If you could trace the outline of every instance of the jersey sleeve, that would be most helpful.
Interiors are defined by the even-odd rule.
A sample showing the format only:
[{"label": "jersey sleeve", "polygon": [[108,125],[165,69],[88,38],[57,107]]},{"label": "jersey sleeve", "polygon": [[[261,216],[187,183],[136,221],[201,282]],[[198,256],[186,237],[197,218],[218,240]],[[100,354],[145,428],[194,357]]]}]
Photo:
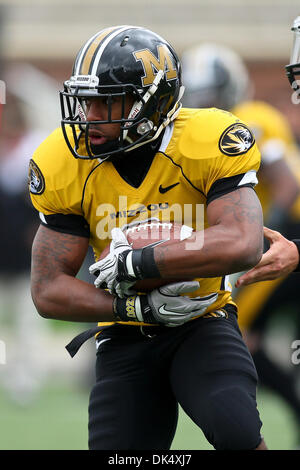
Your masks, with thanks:
[{"label": "jersey sleeve", "polygon": [[258,182],[257,175],[257,171],[259,168],[260,154],[255,144],[251,149],[244,153],[235,157],[227,157],[222,155],[210,162],[207,173],[207,179],[203,183],[204,187],[204,191],[207,197],[207,204],[220,197],[234,190],[244,187],[249,187],[254,188]]},{"label": "jersey sleeve", "polygon": [[[41,224],[49,228],[60,232],[72,234],[85,237],[89,237],[89,227],[82,210],[81,205],[81,189],[79,185],[78,170],[76,160],[67,155],[68,160],[65,164],[64,151],[64,146],[59,131],[56,132],[43,142],[34,154],[29,164],[28,182],[31,201],[34,207],[39,213],[40,220]],[[53,158],[54,154],[58,155],[58,158]]]},{"label": "jersey sleeve", "polygon": [[232,114],[213,108],[204,114],[200,113],[193,118],[183,135],[184,141],[180,144],[184,152],[187,171],[194,185],[206,196],[208,204],[215,199],[227,193],[242,187],[249,187],[254,188],[258,182],[257,175],[261,160],[261,156],[255,141],[254,135],[247,125]]},{"label": "jersey sleeve", "polygon": [[83,237],[89,238],[90,234],[89,226],[87,222],[83,217],[71,214],[67,215],[63,214],[56,214],[46,215],[39,211],[39,217],[42,225],[55,231],[66,233]]},{"label": "jersey sleeve", "polygon": [[254,188],[258,181],[256,175],[256,170],[250,170],[245,173],[240,174],[226,177],[218,179],[212,184],[207,194],[207,205],[214,200],[236,189],[243,187],[247,187]]}]

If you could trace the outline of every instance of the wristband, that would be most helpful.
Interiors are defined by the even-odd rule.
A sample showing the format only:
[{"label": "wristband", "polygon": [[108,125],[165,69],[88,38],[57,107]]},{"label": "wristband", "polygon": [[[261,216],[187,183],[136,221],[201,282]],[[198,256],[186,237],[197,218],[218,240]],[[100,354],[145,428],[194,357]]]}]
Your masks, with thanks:
[{"label": "wristband", "polygon": [[121,281],[127,279],[125,280],[133,281],[137,279],[133,270],[132,269],[132,264],[131,260],[132,250],[126,250],[118,255],[118,271],[117,280]]},{"label": "wristband", "polygon": [[132,266],[137,279],[154,278],[160,278],[161,276],[154,259],[154,247],[145,247],[145,248],[133,250],[132,253]]},{"label": "wristband", "polygon": [[156,323],[152,313],[151,308],[148,302],[146,293],[141,295],[135,295],[122,299],[118,297],[115,298],[113,304],[113,309],[116,320],[125,322],[132,321],[137,322]]},{"label": "wristband", "polygon": [[294,272],[300,272],[300,240],[298,239],[294,240],[290,240],[296,245],[299,255],[299,261],[298,266],[295,268]]},{"label": "wristband", "polygon": [[131,250],[127,250],[119,254],[118,263],[118,271],[117,280],[120,281],[127,280],[132,281],[153,278],[161,278],[160,274],[155,262],[154,257],[154,247],[144,247],[146,248]]}]

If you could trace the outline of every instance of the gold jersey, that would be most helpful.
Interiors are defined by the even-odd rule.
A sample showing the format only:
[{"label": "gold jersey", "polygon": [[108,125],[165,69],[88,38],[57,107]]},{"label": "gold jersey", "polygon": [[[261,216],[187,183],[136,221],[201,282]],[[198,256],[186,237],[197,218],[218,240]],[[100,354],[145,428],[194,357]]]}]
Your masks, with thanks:
[{"label": "gold jersey", "polygon": [[[298,146],[292,132],[290,124],[283,114],[275,108],[267,103],[258,100],[243,102],[235,107],[232,112],[247,124],[251,129],[254,134],[258,146],[261,153],[261,159],[262,165],[270,163],[279,159],[284,159],[300,182],[300,159]],[[271,206],[272,200],[269,184],[260,173],[259,178],[259,183],[256,187],[256,191],[261,202],[265,218]],[[300,197],[296,202],[291,210],[291,215],[300,218]]]},{"label": "gold jersey", "polygon": [[[88,235],[96,260],[109,242],[112,227],[122,227],[133,222],[154,218],[164,221],[173,221],[191,226],[196,230],[202,230],[208,227],[206,211],[208,203],[221,195],[243,186],[253,186],[257,183],[256,174],[260,164],[260,155],[253,136],[245,124],[230,113],[213,108],[207,109],[187,109],[183,108],[174,122],[166,128],[159,148],[144,179],[138,188],[131,186],[120,175],[111,161],[104,161],[75,159],[70,153],[60,129],[55,130],[34,153],[30,168],[30,192],[33,205],[40,213],[42,223],[51,225],[51,217],[60,216],[80,217],[89,227]],[[208,312],[212,312],[230,303],[234,304],[231,295],[231,287],[227,277],[221,278],[199,278],[200,287],[192,296],[204,296],[216,291],[219,295],[216,302],[209,307]]]}]

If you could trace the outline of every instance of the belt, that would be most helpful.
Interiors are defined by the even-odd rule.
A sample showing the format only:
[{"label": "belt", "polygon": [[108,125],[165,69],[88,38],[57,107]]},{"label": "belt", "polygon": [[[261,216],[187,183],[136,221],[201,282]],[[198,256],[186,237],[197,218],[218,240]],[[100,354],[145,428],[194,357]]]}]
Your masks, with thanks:
[{"label": "belt", "polygon": [[[164,332],[169,331],[173,328],[162,325],[155,325],[151,326],[143,325],[139,326],[129,325],[125,325],[116,323],[112,325],[100,326],[94,327],[90,329],[84,331],[75,337],[65,347],[71,357],[74,357],[82,345],[89,339],[94,336],[98,333],[103,331],[109,328],[118,328],[120,332],[123,330],[127,334],[130,330],[130,334],[137,335],[142,335],[146,337],[151,338],[156,336]],[[231,304],[226,304],[220,311],[225,311],[227,314],[230,313],[237,315],[237,310],[235,306]],[[220,316],[216,311],[199,318],[202,318],[216,316]],[[186,325],[190,323],[190,322],[183,324]]]},{"label": "belt", "polygon": [[79,334],[70,341],[65,347],[71,357],[74,357],[80,348],[86,341],[94,336],[98,333],[109,328],[117,328],[127,333],[130,331],[130,334],[135,335],[142,335],[150,338],[156,336],[161,333],[169,330],[169,327],[163,326],[152,326],[142,325],[138,326],[130,325],[121,325],[117,323],[116,324],[104,326],[99,326],[86,330]]},{"label": "belt", "polygon": [[106,327],[100,327],[99,326],[86,330],[74,337],[72,341],[65,346],[66,349],[72,358],[73,358],[83,344],[89,339],[104,329],[108,328]]}]

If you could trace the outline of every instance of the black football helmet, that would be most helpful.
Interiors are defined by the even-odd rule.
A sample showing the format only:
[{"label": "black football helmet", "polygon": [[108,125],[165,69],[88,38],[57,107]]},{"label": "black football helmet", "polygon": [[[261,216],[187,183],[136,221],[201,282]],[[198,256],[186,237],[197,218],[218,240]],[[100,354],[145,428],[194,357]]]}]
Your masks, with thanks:
[{"label": "black football helmet", "polygon": [[[130,26],[116,26],[99,31],[85,43],[77,55],[71,77],[64,84],[64,89],[60,94],[62,117],[61,123],[64,136],[71,153],[77,158],[104,160],[115,154],[130,151],[158,138],[162,131],[177,115],[181,106],[180,100],[184,89],[181,83],[181,67],[177,56],[170,44],[158,35],[142,27]],[[89,130],[91,125],[120,123],[120,133],[118,138],[105,144],[93,148],[89,141]],[[108,108],[108,118],[104,121],[87,121],[85,110],[85,100],[91,97],[98,97],[105,98]],[[121,97],[122,107],[122,116],[118,119],[111,119],[111,103],[115,96]],[[134,103],[128,116],[124,111],[126,97],[132,95]]]},{"label": "black football helmet", "polygon": [[294,21],[293,25],[291,29],[294,33],[293,44],[291,52],[290,63],[285,67],[287,76],[292,88],[295,90],[300,90],[300,81],[296,78],[300,76],[300,15]]}]

